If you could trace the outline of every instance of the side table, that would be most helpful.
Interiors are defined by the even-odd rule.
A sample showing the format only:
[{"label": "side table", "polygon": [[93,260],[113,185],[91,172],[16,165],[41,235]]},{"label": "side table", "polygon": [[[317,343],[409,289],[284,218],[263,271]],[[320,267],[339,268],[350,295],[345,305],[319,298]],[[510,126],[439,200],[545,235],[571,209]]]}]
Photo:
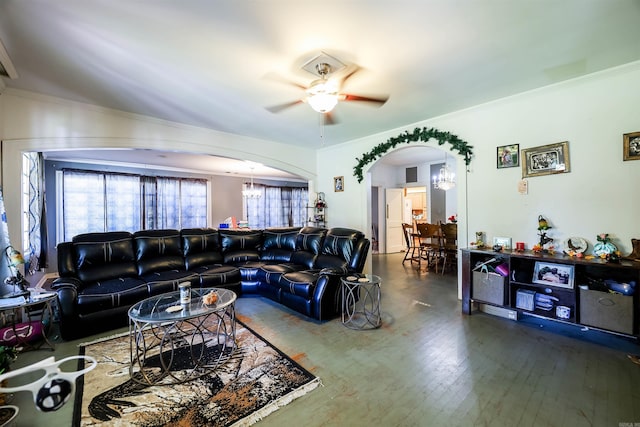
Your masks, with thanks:
[{"label": "side table", "polygon": [[380,306],[381,294],[380,285],[382,280],[378,275],[364,275],[343,277],[341,280],[342,284],[341,288],[342,304],[342,322],[345,326],[356,330],[375,329],[381,326],[381,319]]},{"label": "side table", "polygon": [[47,335],[52,325],[53,319],[52,303],[56,300],[57,296],[54,292],[34,293],[25,297],[0,299],[0,315],[3,325],[0,329],[0,345],[9,345],[18,347],[22,351],[40,349],[45,343],[52,352],[54,348],[53,343],[49,340]]}]

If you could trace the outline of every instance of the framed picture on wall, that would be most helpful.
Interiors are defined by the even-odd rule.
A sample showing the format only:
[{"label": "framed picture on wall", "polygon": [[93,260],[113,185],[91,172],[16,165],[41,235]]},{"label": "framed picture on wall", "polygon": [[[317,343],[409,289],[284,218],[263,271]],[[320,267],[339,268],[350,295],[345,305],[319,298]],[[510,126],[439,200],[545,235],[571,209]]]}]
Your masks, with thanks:
[{"label": "framed picture on wall", "polygon": [[342,176],[338,176],[340,177],[334,177],[334,191],[336,192],[340,192],[344,191],[344,177]]},{"label": "framed picture on wall", "polygon": [[632,160],[640,160],[640,132],[635,132],[631,133],[623,134],[623,161]]},{"label": "framed picture on wall", "polygon": [[519,167],[519,144],[511,144],[497,147],[497,168],[501,169],[502,168]]},{"label": "framed picture on wall", "polygon": [[567,141],[558,143],[535,147],[522,150],[522,176],[523,178],[570,172],[569,149]]}]

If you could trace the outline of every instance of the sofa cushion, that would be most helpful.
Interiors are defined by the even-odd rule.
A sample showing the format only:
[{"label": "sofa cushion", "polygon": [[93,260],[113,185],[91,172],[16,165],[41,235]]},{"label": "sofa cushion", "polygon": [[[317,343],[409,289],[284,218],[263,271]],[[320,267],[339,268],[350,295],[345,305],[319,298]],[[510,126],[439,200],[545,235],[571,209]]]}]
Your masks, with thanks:
[{"label": "sofa cushion", "polygon": [[185,260],[185,266],[187,270],[192,270],[198,267],[209,265],[220,264],[224,261],[221,251],[220,240],[219,234],[217,230],[204,228],[195,229],[185,229],[181,230],[182,245],[183,253]]},{"label": "sofa cushion", "polygon": [[290,293],[307,299],[311,299],[314,293],[315,286],[320,274],[318,270],[305,270],[303,271],[291,272],[281,275],[278,285],[284,293]]},{"label": "sofa cushion", "polygon": [[200,287],[217,287],[222,285],[239,283],[241,280],[240,268],[234,266],[217,264],[218,265],[209,265],[198,267],[190,271],[199,275],[200,275]]},{"label": "sofa cushion", "polygon": [[140,276],[147,283],[149,295],[151,296],[169,292],[178,291],[178,284],[189,281],[192,287],[200,287],[200,278],[196,273],[183,270],[165,270],[163,271],[156,271]]},{"label": "sofa cushion", "polygon": [[137,271],[131,238],[131,234],[127,232],[111,232],[109,233],[88,233],[75,236],[72,241],[73,250],[76,261],[75,270],[79,279],[84,282],[93,282],[116,278],[137,277]]},{"label": "sofa cushion", "polygon": [[165,230],[149,230],[139,231],[133,234],[134,245],[138,270],[138,275],[143,276],[157,271],[174,270],[185,270],[181,247],[181,240],[179,230],[167,229]]},{"label": "sofa cushion", "polygon": [[316,258],[314,266],[317,268],[347,268],[352,257],[356,244],[365,236],[360,232],[355,230],[343,228],[334,228],[328,231],[323,243],[320,255]]},{"label": "sofa cushion", "polygon": [[296,239],[296,250],[291,257],[291,263],[305,266],[307,268],[312,268],[316,258],[322,247],[327,230],[322,228],[312,227],[305,227],[300,230]]},{"label": "sofa cushion", "polygon": [[279,263],[277,264],[264,264],[257,270],[256,275],[256,279],[262,282],[267,283],[271,285],[277,285],[282,275],[290,272],[299,271],[305,269],[304,267],[298,264],[288,263]]},{"label": "sofa cushion", "polygon": [[274,261],[281,262],[289,262],[292,254],[296,249],[296,242],[300,227],[288,228],[271,228],[263,231],[263,243],[261,253],[261,260],[270,262]]},{"label": "sofa cushion", "polygon": [[248,261],[259,261],[260,257],[260,252],[262,240],[262,230],[257,231],[219,230],[223,255],[223,260],[225,264],[239,265]]},{"label": "sofa cushion", "polygon": [[142,280],[137,278],[114,278],[93,283],[80,290],[78,294],[77,310],[79,315],[94,313],[119,307],[126,307],[150,296],[149,295],[147,284]]}]

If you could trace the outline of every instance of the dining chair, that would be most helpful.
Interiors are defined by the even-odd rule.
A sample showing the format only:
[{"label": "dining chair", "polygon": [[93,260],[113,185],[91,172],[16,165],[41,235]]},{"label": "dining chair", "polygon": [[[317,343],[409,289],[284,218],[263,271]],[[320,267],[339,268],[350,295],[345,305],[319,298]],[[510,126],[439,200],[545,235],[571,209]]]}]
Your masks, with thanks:
[{"label": "dining chair", "polygon": [[402,263],[403,265],[408,259],[412,262],[420,262],[419,253],[420,249],[417,240],[417,236],[412,225],[406,223],[402,223],[402,227],[405,241],[407,249]]},{"label": "dining chair", "polygon": [[457,236],[457,223],[447,223],[445,224],[441,224],[442,238],[442,250],[443,262],[442,275],[447,268],[452,266],[457,268],[457,255],[458,251]]},{"label": "dining chair", "polygon": [[441,255],[441,233],[440,228],[437,224],[423,223],[417,223],[417,229],[420,241],[420,258],[427,260],[427,268],[435,267],[436,273],[438,269],[438,265]]}]

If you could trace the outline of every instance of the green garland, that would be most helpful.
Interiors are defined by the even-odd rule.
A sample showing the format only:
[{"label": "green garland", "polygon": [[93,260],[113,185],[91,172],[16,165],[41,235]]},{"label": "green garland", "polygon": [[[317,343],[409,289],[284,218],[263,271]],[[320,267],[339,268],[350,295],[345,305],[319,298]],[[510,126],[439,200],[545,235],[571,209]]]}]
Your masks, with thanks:
[{"label": "green garland", "polygon": [[440,131],[434,128],[428,128],[424,127],[421,129],[416,127],[413,133],[406,131],[402,134],[396,137],[390,137],[387,141],[376,146],[369,153],[364,153],[361,159],[357,158],[358,163],[354,168],[354,175],[357,179],[359,183],[363,181],[363,169],[365,165],[375,161],[391,149],[402,143],[410,144],[408,143],[419,141],[426,142],[433,138],[437,140],[439,146],[448,142],[451,146],[451,151],[457,150],[459,154],[463,156],[466,165],[470,165],[472,154],[472,150],[473,146],[469,145],[466,141],[462,140],[456,135],[446,132]]}]

